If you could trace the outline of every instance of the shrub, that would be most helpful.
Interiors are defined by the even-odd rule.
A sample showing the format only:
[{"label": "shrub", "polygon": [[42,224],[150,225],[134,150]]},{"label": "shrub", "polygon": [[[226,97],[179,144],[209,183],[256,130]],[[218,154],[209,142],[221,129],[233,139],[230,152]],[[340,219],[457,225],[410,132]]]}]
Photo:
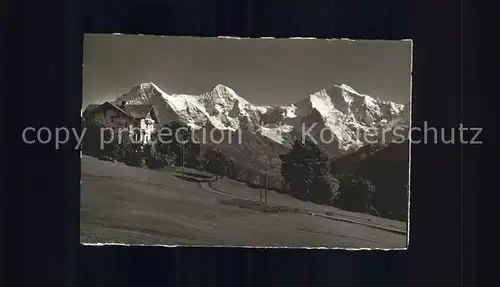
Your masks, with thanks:
[{"label": "shrub", "polygon": [[339,180],[332,175],[332,174],[327,171],[322,171],[320,175],[316,179],[314,183],[315,186],[314,189],[312,201],[321,204],[325,204],[334,205],[339,193],[339,189],[340,185]]},{"label": "shrub", "polygon": [[208,161],[204,156],[200,155],[198,155],[196,159],[196,169],[202,170],[206,169],[206,164],[207,166]]},{"label": "shrub", "polygon": [[370,181],[358,176],[348,174],[346,175],[338,175],[339,185],[339,191],[336,197],[334,202],[335,206],[351,211],[358,212],[367,212],[367,205],[369,205],[375,192],[375,187]]},{"label": "shrub", "polygon": [[147,145],[145,149],[146,155],[146,163],[147,167],[153,169],[157,169],[167,167],[175,167],[175,157],[172,155],[167,155],[157,151],[155,145]]},{"label": "shrub", "polygon": [[136,144],[132,145],[132,150],[128,157],[126,158],[125,162],[127,165],[139,167],[146,167],[146,161],[147,155],[144,150],[144,146],[137,144],[138,145],[134,145]]},{"label": "shrub", "polygon": [[206,157],[207,161],[205,166],[207,171],[214,174],[218,177],[227,176],[230,170],[230,166],[232,163],[231,159],[224,155],[221,150],[213,149],[208,149],[206,152]]}]

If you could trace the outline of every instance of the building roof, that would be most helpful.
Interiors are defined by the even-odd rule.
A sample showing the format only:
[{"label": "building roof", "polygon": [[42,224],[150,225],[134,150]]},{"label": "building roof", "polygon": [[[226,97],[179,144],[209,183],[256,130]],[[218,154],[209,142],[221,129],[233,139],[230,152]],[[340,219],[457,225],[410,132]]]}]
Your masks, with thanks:
[{"label": "building roof", "polygon": [[89,104],[83,113],[84,117],[100,108],[104,106],[110,106],[124,114],[132,118],[137,119],[146,118],[153,108],[153,105],[125,105],[124,107],[120,107],[113,103],[107,102],[99,105],[95,104]]},{"label": "building roof", "polygon": [[82,119],[86,118],[88,115],[100,109],[101,107],[106,105],[108,103],[104,103],[102,104],[89,104],[85,109],[81,115]]},{"label": "building roof", "polygon": [[85,115],[89,113],[96,108],[102,105],[93,104],[89,104],[86,108],[83,113],[83,115]]}]

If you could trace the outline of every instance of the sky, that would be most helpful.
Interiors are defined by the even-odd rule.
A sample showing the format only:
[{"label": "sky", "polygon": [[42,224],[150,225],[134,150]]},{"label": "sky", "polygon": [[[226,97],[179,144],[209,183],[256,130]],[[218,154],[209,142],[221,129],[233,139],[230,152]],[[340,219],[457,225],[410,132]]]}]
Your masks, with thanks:
[{"label": "sky", "polygon": [[339,40],[249,39],[233,39],[182,37],[165,37],[157,36],[86,34],[84,40],[83,73],[83,106],[114,100],[140,83],[153,82],[168,94],[200,94],[208,91],[217,84],[223,84],[233,89],[240,96],[252,103],[259,105],[288,104],[305,98],[309,95],[325,88],[343,84],[349,85],[358,92],[405,105],[410,102],[411,70],[411,57],[412,49],[410,41]]}]

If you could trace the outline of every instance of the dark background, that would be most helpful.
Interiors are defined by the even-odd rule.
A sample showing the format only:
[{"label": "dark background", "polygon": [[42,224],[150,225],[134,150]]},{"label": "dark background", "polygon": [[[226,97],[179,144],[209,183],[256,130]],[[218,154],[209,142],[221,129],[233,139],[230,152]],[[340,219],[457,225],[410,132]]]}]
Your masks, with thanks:
[{"label": "dark background", "polygon": [[57,151],[49,145],[28,146],[22,143],[20,132],[26,126],[53,126],[80,127],[82,41],[84,32],[206,36],[340,37],[374,39],[397,39],[410,38],[414,39],[413,125],[422,126],[424,120],[434,126],[452,128],[462,121],[468,126],[480,126],[478,101],[482,88],[478,83],[477,35],[473,34],[476,11],[469,0],[461,1],[465,7],[461,16],[461,2],[453,0],[316,1],[238,1],[136,0],[106,1],[102,0],[30,1],[19,0],[1,11],[9,39],[0,43],[10,53],[1,53],[7,68],[4,96],[15,103],[2,105],[6,111],[2,113],[15,148],[6,152],[9,165],[4,176],[15,184],[7,186],[8,200],[2,200],[6,220],[7,248],[2,249],[1,257],[6,258],[7,271],[1,274],[1,286],[119,286],[141,285],[185,286],[191,283],[218,286],[292,286],[470,286],[476,284],[476,240],[479,229],[476,225],[477,192],[486,189],[478,178],[479,146],[441,145],[417,145],[412,147],[410,248],[406,251],[279,250],[122,247],[83,247],[79,245],[79,152],[72,149],[74,142]]}]

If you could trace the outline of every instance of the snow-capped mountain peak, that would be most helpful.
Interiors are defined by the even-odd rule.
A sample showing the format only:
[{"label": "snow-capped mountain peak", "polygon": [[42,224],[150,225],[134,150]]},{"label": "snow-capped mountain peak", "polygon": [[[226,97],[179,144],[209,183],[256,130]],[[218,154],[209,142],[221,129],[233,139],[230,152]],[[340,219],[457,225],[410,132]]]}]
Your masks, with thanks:
[{"label": "snow-capped mountain peak", "polygon": [[128,93],[119,97],[119,100],[124,101],[130,104],[142,104],[149,101],[156,96],[166,95],[166,93],[161,90],[158,86],[151,82],[146,83],[142,83],[133,87]]},{"label": "snow-capped mountain peak", "polygon": [[237,95],[237,93],[232,89],[227,86],[220,84],[215,85],[210,91],[201,95],[201,96],[204,100],[211,101],[215,103],[226,104],[231,104],[235,102],[236,101],[240,101],[245,102],[247,101]]},{"label": "snow-capped mountain peak", "polygon": [[227,86],[222,84],[216,84],[210,91],[210,92],[220,94],[225,94],[235,96],[237,96],[236,92],[234,90]]},{"label": "snow-capped mountain peak", "polygon": [[353,94],[361,96],[363,95],[360,94],[351,87],[345,84],[340,84],[342,85],[334,85],[334,87],[336,87],[346,91],[352,94]]}]

